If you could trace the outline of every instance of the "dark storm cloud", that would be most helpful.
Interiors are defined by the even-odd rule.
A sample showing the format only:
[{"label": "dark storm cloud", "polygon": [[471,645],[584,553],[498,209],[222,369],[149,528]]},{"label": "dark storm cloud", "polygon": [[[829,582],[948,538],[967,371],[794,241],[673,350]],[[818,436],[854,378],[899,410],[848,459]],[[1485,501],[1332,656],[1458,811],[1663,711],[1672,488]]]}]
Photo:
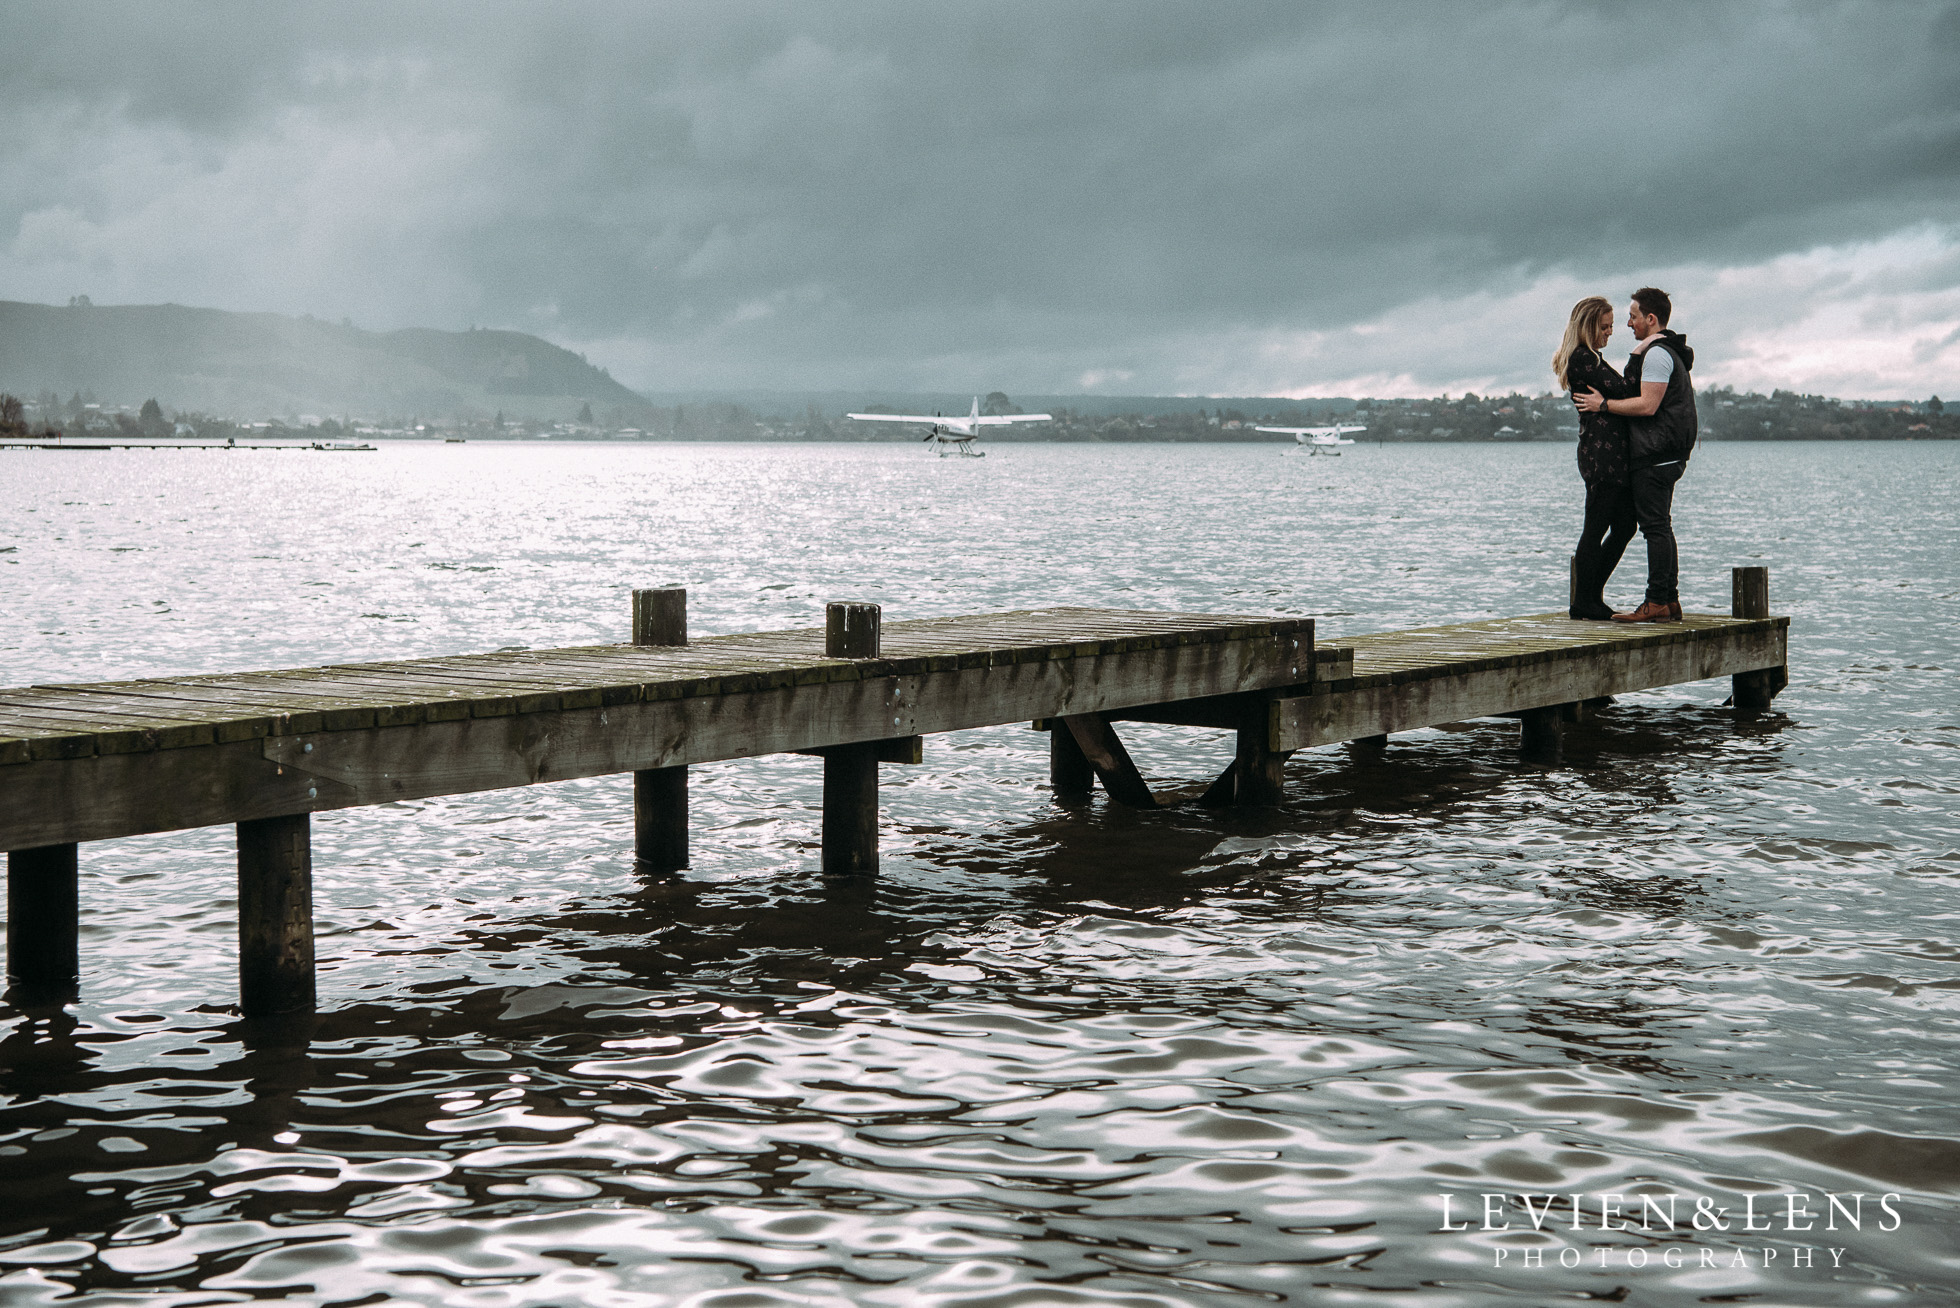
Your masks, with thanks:
[{"label": "dark storm cloud", "polygon": [[[1177,358],[1195,340],[1342,329],[1432,298],[1509,294],[1549,277],[1652,267],[1758,265],[1785,252],[1879,240],[1960,210],[1960,11],[1953,5],[1267,5],[918,5],[13,7],[0,23],[0,298],[162,299],[353,317],[376,326],[497,322],[588,346],[636,385],[961,384],[979,370],[1007,385],[1046,390],[1104,370],[1147,388],[1214,389]],[[1888,273],[1930,291],[1955,285],[1949,259]]]}]

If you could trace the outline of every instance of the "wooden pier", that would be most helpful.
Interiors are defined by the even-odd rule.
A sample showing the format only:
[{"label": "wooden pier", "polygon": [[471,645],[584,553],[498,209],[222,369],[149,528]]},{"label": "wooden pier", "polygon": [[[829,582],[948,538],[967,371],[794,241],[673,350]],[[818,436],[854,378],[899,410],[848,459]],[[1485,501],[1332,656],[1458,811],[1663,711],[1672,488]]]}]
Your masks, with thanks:
[{"label": "wooden pier", "polygon": [[241,1007],[254,1016],[314,1005],[310,815],[315,812],[631,771],[636,858],[649,869],[668,872],[688,865],[687,796],[691,766],[781,752],[822,758],[822,868],[840,876],[876,872],[879,766],[922,763],[924,735],[1028,721],[1046,729],[1052,782],[1060,794],[1086,795],[1099,781],[1113,800],[1144,808],[1161,803],[1124,749],[1116,723],[1146,721],[1234,731],[1235,759],[1200,802],[1263,805],[1280,801],[1285,759],[1296,750],[1483,716],[1519,716],[1525,757],[1555,765],[1562,727],[1604,696],[1728,675],[1739,708],[1765,709],[1785,680],[1788,619],[1769,616],[1765,569],[1736,569],[1734,614],[1631,627],[1540,615],[1354,637],[1316,647],[1313,620],[1065,608],[887,623],[875,604],[830,604],[825,628],[688,639],[684,590],[635,591],[631,644],[0,690],[0,849],[8,850],[8,975],[27,992],[61,992],[78,978],[79,843],[225,823],[237,826]]}]

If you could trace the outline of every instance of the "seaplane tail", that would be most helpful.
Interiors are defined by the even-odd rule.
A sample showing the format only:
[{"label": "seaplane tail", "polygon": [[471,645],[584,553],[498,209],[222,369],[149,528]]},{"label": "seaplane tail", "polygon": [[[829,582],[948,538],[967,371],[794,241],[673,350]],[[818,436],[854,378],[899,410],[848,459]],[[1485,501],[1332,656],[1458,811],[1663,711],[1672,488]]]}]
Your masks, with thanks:
[{"label": "seaplane tail", "polygon": [[1328,453],[1338,456],[1339,451],[1336,447],[1353,445],[1355,441],[1345,438],[1345,433],[1366,431],[1363,425],[1337,424],[1333,426],[1310,427],[1258,426],[1254,430],[1294,435],[1296,446],[1305,446],[1310,454]]},{"label": "seaplane tail", "polygon": [[979,410],[979,399],[975,396],[968,415],[955,417],[874,413],[847,413],[847,417],[854,420],[896,422],[926,425],[928,430],[922,441],[935,445],[941,456],[953,453],[970,457],[984,457],[984,452],[973,450],[970,445],[984,427],[1009,425],[1019,422],[1052,421],[1052,414],[982,415]]}]

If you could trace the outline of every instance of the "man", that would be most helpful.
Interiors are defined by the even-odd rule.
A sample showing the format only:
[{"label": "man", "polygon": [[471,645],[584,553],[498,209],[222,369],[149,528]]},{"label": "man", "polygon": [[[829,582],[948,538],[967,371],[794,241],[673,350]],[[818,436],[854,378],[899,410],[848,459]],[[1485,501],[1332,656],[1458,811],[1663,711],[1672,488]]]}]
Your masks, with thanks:
[{"label": "man", "polygon": [[1644,602],[1631,613],[1614,613],[1613,619],[1624,623],[1680,621],[1678,553],[1671,522],[1672,495],[1695,445],[1698,427],[1691,373],[1694,354],[1684,335],[1668,329],[1672,302],[1663,291],[1649,287],[1635,291],[1626,322],[1637,342],[1626,367],[1625,378],[1640,385],[1638,396],[1607,401],[1595,388],[1575,397],[1575,405],[1588,413],[1603,410],[1628,417],[1632,494],[1635,514],[1648,551],[1648,583]]}]

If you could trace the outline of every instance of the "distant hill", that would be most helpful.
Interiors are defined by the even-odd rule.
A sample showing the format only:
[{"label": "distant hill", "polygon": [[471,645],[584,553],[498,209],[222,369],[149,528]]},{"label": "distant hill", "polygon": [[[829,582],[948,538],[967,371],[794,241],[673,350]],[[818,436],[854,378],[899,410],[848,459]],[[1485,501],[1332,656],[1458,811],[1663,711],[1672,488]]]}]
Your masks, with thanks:
[{"label": "distant hill", "polygon": [[597,415],[614,410],[641,413],[648,402],[578,355],[526,333],[494,330],[455,332],[421,329],[376,332],[305,318],[168,305],[56,306],[0,300],[0,389],[24,396],[91,391],[103,403],[135,405],[154,396],[168,409],[243,417],[309,414],[361,417],[444,415],[471,410],[544,418],[570,418],[587,402]]}]

